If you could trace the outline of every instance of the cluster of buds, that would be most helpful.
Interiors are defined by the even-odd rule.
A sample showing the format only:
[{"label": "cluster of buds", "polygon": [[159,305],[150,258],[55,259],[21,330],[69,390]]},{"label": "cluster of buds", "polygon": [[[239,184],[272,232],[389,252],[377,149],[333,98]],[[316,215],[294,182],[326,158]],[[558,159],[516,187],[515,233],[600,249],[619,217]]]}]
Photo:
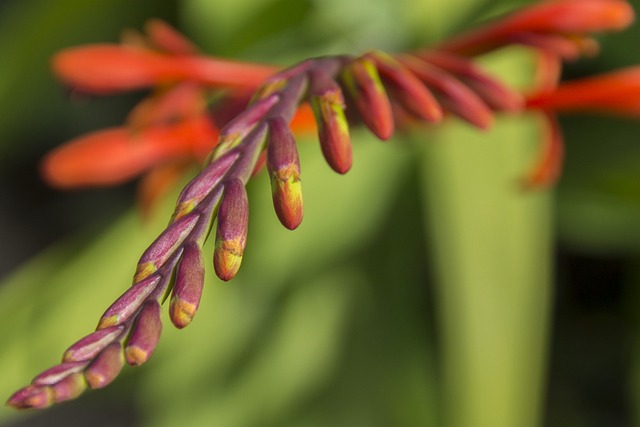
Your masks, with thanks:
[{"label": "cluster of buds", "polygon": [[[330,168],[343,175],[351,168],[353,157],[348,125],[362,122],[378,138],[388,140],[397,128],[418,121],[434,124],[451,114],[482,130],[491,127],[496,111],[518,111],[526,107],[540,109],[548,118],[550,147],[533,174],[532,183],[548,182],[550,176],[557,172],[561,135],[552,111],[587,105],[618,104],[626,87],[619,82],[616,93],[593,90],[591,98],[579,100],[575,95],[579,88],[604,88],[597,79],[551,90],[552,84],[543,84],[545,91],[527,100],[481,69],[470,57],[514,42],[536,47],[544,58],[574,58],[573,53],[591,52],[595,42],[587,35],[593,31],[619,29],[629,24],[634,14],[623,0],[558,0],[539,4],[434,48],[410,54],[391,55],[373,50],[358,57],[336,56],[311,59],[267,77],[269,68],[201,58],[187,41],[167,27],[155,23],[147,38],[133,37],[135,47],[102,47],[98,51],[115,63],[128,63],[127,75],[113,82],[106,72],[95,79],[73,74],[75,61],[97,51],[71,51],[57,58],[56,70],[70,84],[85,90],[121,90],[161,84],[164,91],[148,100],[131,115],[141,135],[157,130],[158,123],[179,126],[193,113],[193,97],[205,88],[250,86],[260,80],[247,106],[231,120],[211,118],[210,112],[199,106],[194,113],[211,127],[205,139],[217,134],[217,142],[209,141],[211,151],[201,172],[180,192],[169,226],[141,256],[131,287],[104,312],[96,331],[78,341],[65,352],[62,363],[37,376],[30,385],[16,392],[7,403],[18,408],[41,408],[78,396],[86,387],[101,388],[113,381],[125,363],[140,366],[152,356],[161,332],[160,304],[170,294],[169,320],[179,329],[189,325],[196,313],[205,284],[202,248],[215,221],[216,227],[213,263],[217,276],[224,281],[232,279],[240,268],[247,239],[248,221],[248,201],[245,187],[249,179],[265,163],[270,177],[275,212],[281,223],[291,231],[300,225],[303,215],[300,164],[294,135],[295,123],[307,123],[311,111],[315,119],[321,150]],[[84,144],[95,148],[95,144],[84,141],[67,146],[51,156],[48,164],[59,173],[60,158]],[[185,144],[183,135],[171,140],[176,145]],[[140,171],[140,163],[127,172]],[[181,120],[167,120],[177,115]]]}]

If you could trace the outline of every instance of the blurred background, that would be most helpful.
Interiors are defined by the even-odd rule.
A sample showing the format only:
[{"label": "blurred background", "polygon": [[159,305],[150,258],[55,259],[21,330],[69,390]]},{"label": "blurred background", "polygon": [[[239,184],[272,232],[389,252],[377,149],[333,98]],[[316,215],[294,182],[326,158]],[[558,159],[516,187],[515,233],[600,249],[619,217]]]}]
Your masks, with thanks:
[{"label": "blurred background", "polygon": [[[639,426],[640,368],[638,313],[640,299],[640,122],[602,117],[561,117],[568,151],[563,178],[555,189],[524,194],[515,183],[534,160],[540,137],[536,116],[501,118],[493,131],[481,133],[453,120],[436,129],[420,129],[383,144],[362,131],[353,131],[355,168],[346,176],[337,176],[324,164],[314,138],[300,140],[305,206],[304,225],[292,233],[281,228],[272,210],[268,180],[263,172],[250,184],[251,226],[243,268],[234,281],[224,284],[207,271],[208,282],[195,323],[176,332],[167,320],[157,352],[144,368],[128,369],[108,389],[87,393],[77,400],[40,412],[19,412],[0,407],[0,426],[205,426],[479,426]],[[492,15],[529,2],[509,0],[301,0],[159,0],[148,4],[123,0],[5,0],[0,3],[0,315],[0,395],[6,398],[40,371],[56,363],[69,344],[91,331],[103,310],[127,288],[139,255],[167,223],[178,188],[144,222],[136,208],[135,182],[114,188],[63,192],[50,189],[38,176],[38,162],[48,150],[83,133],[120,124],[143,93],[95,98],[70,97],[50,73],[49,58],[61,48],[88,43],[116,42],[122,28],[141,28],[148,18],[159,17],[175,25],[209,54],[286,65],[311,56],[376,49],[403,51],[430,44]],[[601,36],[602,54],[567,66],[564,77],[569,79],[639,63],[640,25],[621,33]],[[491,69],[515,85],[526,85],[531,73],[531,58],[521,51],[509,50],[482,59]]]}]

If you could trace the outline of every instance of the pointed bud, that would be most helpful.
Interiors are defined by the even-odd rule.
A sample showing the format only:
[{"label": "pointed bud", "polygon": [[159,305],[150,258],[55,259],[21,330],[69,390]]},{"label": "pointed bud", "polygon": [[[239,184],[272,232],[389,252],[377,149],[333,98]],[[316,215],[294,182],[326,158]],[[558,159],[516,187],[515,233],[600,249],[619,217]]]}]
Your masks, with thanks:
[{"label": "pointed bud", "polygon": [[122,324],[134,313],[137,311],[144,302],[158,286],[161,281],[161,276],[154,275],[134,285],[130,288],[109,307],[103,315],[99,322],[97,329],[103,329]]},{"label": "pointed bud", "polygon": [[245,187],[241,180],[234,179],[224,184],[224,192],[217,216],[217,229],[214,256],[214,266],[217,276],[222,280],[227,281],[234,277],[238,271],[241,264],[246,242],[248,227],[248,201]]},{"label": "pointed bud", "polygon": [[519,111],[522,107],[523,101],[521,96],[516,92],[510,89],[494,78],[489,75],[470,60],[457,55],[439,51],[429,51],[421,54],[420,57],[427,62],[437,67],[449,72],[459,78],[462,82],[466,84],[477,94],[493,109],[501,111]]},{"label": "pointed bud", "polygon": [[113,381],[120,372],[124,364],[124,361],[121,343],[112,343],[103,350],[98,356],[87,368],[84,373],[86,381],[90,388],[95,389],[103,388]]},{"label": "pointed bud", "polygon": [[394,90],[393,97],[397,102],[401,103],[403,107],[420,118],[428,122],[437,122],[441,120],[443,115],[442,109],[434,97],[421,81],[392,56],[382,52],[377,51],[369,53],[364,56],[373,60],[380,74],[384,80],[388,82],[388,87]]},{"label": "pointed bud", "polygon": [[363,57],[355,60],[346,66],[343,73],[343,79],[347,88],[364,123],[371,131],[374,135],[383,140],[389,139],[392,135],[394,131],[393,115],[390,102],[375,65],[370,59]]},{"label": "pointed bud", "polygon": [[176,221],[192,211],[206,196],[208,196],[239,158],[239,153],[230,153],[220,157],[213,162],[209,164],[183,189],[178,199],[176,207],[173,215],[172,222]]},{"label": "pointed bud", "polygon": [[310,101],[318,126],[318,133],[321,147],[324,157],[333,170],[344,175],[352,166],[352,149],[350,140],[348,123],[344,113],[345,103],[339,86],[328,76],[318,72],[311,76]]},{"label": "pointed bud", "polygon": [[119,337],[123,330],[123,326],[116,326],[98,330],[81,339],[67,349],[63,356],[63,362],[79,362],[89,360],[96,356],[103,349],[112,342]]},{"label": "pointed bud", "polygon": [[271,181],[271,185],[274,207],[281,223],[290,230],[297,228],[302,220],[303,214],[303,208],[300,177],[300,166],[296,143],[293,134],[283,119],[274,119],[269,124],[269,141],[267,151],[267,165]]},{"label": "pointed bud", "polygon": [[204,286],[204,262],[201,249],[196,244],[187,244],[184,248],[181,259],[176,271],[176,278],[172,293],[169,312],[172,323],[178,328],[183,328],[189,324],[195,315],[199,305]]},{"label": "pointed bud", "polygon": [[30,385],[19,390],[8,399],[7,404],[17,409],[42,409],[51,405],[55,402],[54,398],[55,398],[53,390],[48,386],[38,386]]},{"label": "pointed bud", "polygon": [[152,300],[145,303],[137,317],[125,348],[125,357],[128,364],[136,366],[143,364],[150,358],[154,351],[159,340],[162,328],[160,304],[156,300]]},{"label": "pointed bud", "polygon": [[217,159],[239,144],[256,126],[279,100],[280,98],[276,93],[269,96],[258,100],[245,109],[244,112],[228,123],[220,132],[219,141],[212,157],[212,161]]},{"label": "pointed bud", "polygon": [[134,283],[144,279],[156,271],[172,256],[195,227],[200,217],[195,213],[191,213],[179,218],[168,226],[143,254],[140,259],[134,279]]},{"label": "pointed bud", "polygon": [[60,381],[67,376],[81,371],[85,368],[87,364],[83,362],[70,362],[68,363],[63,363],[55,366],[43,372],[33,379],[32,384],[41,386],[48,385],[52,385]]},{"label": "pointed bud", "polygon": [[85,379],[82,373],[75,373],[68,376],[57,383],[51,386],[53,393],[55,402],[58,403],[74,399],[84,392],[87,386]]},{"label": "pointed bud", "polygon": [[407,56],[400,57],[400,61],[437,94],[441,102],[450,111],[464,120],[482,129],[487,129],[493,124],[493,113],[478,95],[450,74],[415,57]]}]

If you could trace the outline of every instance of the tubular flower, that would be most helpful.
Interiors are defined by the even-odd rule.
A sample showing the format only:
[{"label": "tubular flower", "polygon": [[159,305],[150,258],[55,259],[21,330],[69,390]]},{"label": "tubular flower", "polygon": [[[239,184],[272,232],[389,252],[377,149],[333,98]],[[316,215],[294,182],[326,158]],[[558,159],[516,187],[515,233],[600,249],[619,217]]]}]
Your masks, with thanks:
[{"label": "tubular flower", "polygon": [[640,67],[630,67],[625,69],[615,71],[590,77],[564,82],[552,91],[544,91],[530,96],[527,100],[527,107],[555,111],[560,113],[581,112],[604,114],[615,114],[635,118],[640,118]]},{"label": "tubular flower", "polygon": [[559,176],[563,154],[562,134],[555,117],[555,113],[591,113],[623,116],[633,118],[640,118],[640,67],[631,67],[625,69],[594,76],[561,83],[560,85],[550,90],[543,90],[528,97],[526,103],[528,108],[542,110],[547,121],[546,126],[547,130],[543,144],[543,152],[536,167],[525,181],[525,185],[538,185],[552,183]]},{"label": "tubular flower", "polygon": [[[522,110],[523,98],[477,66],[469,56],[525,40],[553,64],[566,56],[557,39],[572,43],[573,35],[589,41],[588,32],[624,28],[632,18],[631,8],[620,0],[560,0],[536,5],[432,49],[396,56],[376,51],[357,56],[330,56],[307,60],[267,77],[264,66],[245,66],[242,84],[255,88],[252,95],[239,88],[237,75],[226,75],[225,62],[206,62],[182,36],[157,21],[148,26],[146,37],[130,32],[127,40],[136,47],[110,47],[102,51],[112,56],[98,57],[91,51],[70,50],[56,59],[55,68],[65,82],[86,90],[109,91],[159,85],[163,88],[135,108],[125,127],[86,136],[50,155],[43,168],[49,180],[65,186],[119,182],[151,168],[160,173],[145,183],[165,182],[164,178],[176,175],[176,168],[166,166],[174,162],[181,168],[188,159],[205,159],[203,169],[187,184],[178,197],[169,225],[139,258],[132,285],[103,314],[96,329],[66,350],[62,363],[38,375],[31,384],[11,395],[8,404],[17,408],[41,408],[78,396],[84,389],[104,387],[114,379],[125,364],[141,365],[151,357],[161,334],[159,307],[170,294],[170,321],[180,329],[194,320],[204,288],[203,246],[216,221],[214,269],[220,280],[231,280],[239,271],[247,241],[249,201],[244,187],[263,163],[269,171],[275,214],[286,228],[295,229],[303,219],[302,174],[295,142],[295,131],[310,128],[315,119],[321,151],[331,169],[346,174],[353,161],[349,125],[364,123],[378,138],[388,139],[397,128],[410,122],[437,124],[447,115],[456,116],[483,130],[491,126],[496,112]],[[589,106],[602,102],[631,109],[631,104],[620,101],[636,71],[606,80],[616,82],[613,93],[596,80],[560,86],[541,84],[542,95],[530,97],[526,106],[541,110],[549,125],[541,161],[526,180],[530,186],[549,182],[559,173],[562,154],[561,136],[552,110],[572,110],[576,105]],[[116,77],[75,74],[73,60],[104,61],[132,67]],[[234,89],[215,104],[207,105],[205,93],[222,85]],[[578,93],[592,88],[592,97],[576,102]],[[104,162],[102,169],[85,167],[87,163]],[[555,76],[553,65],[547,66],[545,76]]]}]

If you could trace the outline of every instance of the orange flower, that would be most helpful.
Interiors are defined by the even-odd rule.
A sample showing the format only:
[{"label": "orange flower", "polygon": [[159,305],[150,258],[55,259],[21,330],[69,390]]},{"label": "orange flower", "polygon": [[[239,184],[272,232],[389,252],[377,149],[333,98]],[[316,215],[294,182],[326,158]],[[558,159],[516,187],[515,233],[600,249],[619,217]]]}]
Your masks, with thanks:
[{"label": "orange flower", "polygon": [[[97,44],[67,49],[54,56],[52,63],[54,72],[64,83],[80,91],[102,94],[145,88],[156,88],[152,95],[139,103],[130,113],[126,125],[94,132],[79,137],[50,152],[43,160],[41,170],[43,178],[52,186],[63,189],[116,185],[147,173],[140,185],[140,199],[144,211],[180,177],[180,173],[194,164],[201,164],[217,143],[219,126],[246,106],[250,92],[276,71],[276,67],[216,59],[198,54],[198,49],[186,38],[163,21],[150,20],[145,27],[146,35],[131,30],[124,34],[122,45]],[[294,129],[315,129],[310,109],[302,109],[292,123]],[[206,100],[210,91],[219,88],[234,89],[211,109]]]},{"label": "orange flower", "polygon": [[550,49],[557,52],[559,56],[572,58],[582,51],[592,49],[596,42],[586,37],[589,33],[624,29],[634,21],[634,10],[625,0],[548,0],[521,10],[499,21],[449,40],[441,45],[440,48],[451,52],[470,56],[480,54],[514,42],[532,45],[539,48]]},{"label": "orange flower", "polygon": [[554,90],[535,94],[528,98],[527,106],[531,108],[537,108],[559,112],[589,112],[603,114],[614,114],[636,118],[640,118],[640,67],[632,67],[591,77],[576,80],[563,83]]}]

